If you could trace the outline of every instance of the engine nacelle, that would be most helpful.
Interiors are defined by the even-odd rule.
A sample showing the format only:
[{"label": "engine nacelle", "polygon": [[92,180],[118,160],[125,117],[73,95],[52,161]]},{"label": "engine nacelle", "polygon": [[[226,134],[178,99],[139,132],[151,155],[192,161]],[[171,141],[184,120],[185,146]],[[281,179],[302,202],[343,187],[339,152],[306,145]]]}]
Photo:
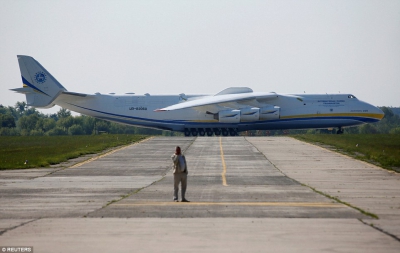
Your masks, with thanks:
[{"label": "engine nacelle", "polygon": [[223,110],[225,111],[220,111],[218,114],[218,118],[219,122],[224,123],[239,123],[240,121],[240,110]]},{"label": "engine nacelle", "polygon": [[243,122],[246,121],[257,121],[259,120],[260,112],[260,108],[255,108],[257,107],[250,108],[244,108],[240,110],[241,112],[240,120]]},{"label": "engine nacelle", "polygon": [[279,119],[280,117],[280,107],[278,106],[271,106],[273,105],[265,107],[260,108],[260,115],[259,113],[260,120],[270,120]]}]

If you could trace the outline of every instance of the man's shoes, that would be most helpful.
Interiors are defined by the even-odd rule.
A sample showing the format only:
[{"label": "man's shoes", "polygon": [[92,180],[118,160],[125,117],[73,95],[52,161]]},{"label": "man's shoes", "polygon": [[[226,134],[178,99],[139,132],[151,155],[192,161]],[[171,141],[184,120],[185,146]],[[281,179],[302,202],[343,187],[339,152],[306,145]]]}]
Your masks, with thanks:
[{"label": "man's shoes", "polygon": [[176,199],[172,200],[175,202],[180,202]]},{"label": "man's shoes", "polygon": [[182,202],[191,202],[186,199],[182,199],[181,203]]}]

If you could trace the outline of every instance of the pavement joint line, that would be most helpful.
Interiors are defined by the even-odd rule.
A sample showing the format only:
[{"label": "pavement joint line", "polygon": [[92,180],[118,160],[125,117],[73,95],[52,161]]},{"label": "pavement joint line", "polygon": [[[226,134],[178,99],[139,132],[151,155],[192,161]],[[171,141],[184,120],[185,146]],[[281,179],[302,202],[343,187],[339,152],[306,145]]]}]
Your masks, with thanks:
[{"label": "pavement joint line", "polygon": [[344,206],[339,203],[321,203],[315,202],[317,203],[307,202],[177,202],[179,203],[173,202],[139,202],[137,203],[114,203],[110,205],[115,206],[184,206],[182,205],[189,206],[209,206],[207,205],[216,206],[274,206],[297,207],[311,207],[332,208],[340,208]]},{"label": "pavement joint line", "polygon": [[223,169],[221,176],[222,176],[222,185],[225,186],[229,186],[227,185],[226,176],[226,164],[224,158],[224,154],[222,144],[222,137],[219,137],[220,151],[222,163]]},{"label": "pavement joint line", "polygon": [[23,226],[29,223],[34,222],[40,219],[41,218],[35,218],[37,219],[33,219],[26,222],[24,222],[18,225],[11,227],[4,229],[6,230],[0,231],[0,236],[7,232]]},{"label": "pavement joint line", "polygon": [[375,219],[379,219],[379,217],[375,214],[368,212],[358,207],[351,205],[351,204],[341,200],[339,198],[331,196],[328,194],[318,190],[308,185],[304,184],[301,185],[308,187],[315,192],[333,200],[334,200],[339,203],[343,204],[360,212],[365,215],[366,215]]},{"label": "pavement joint line", "polygon": [[93,157],[85,161],[81,162],[67,168],[76,168],[88,163],[92,162],[100,158],[102,158],[109,155],[121,150],[122,150],[133,145],[136,145],[152,139],[155,137],[151,137],[149,138],[144,139],[146,140],[141,140],[141,141],[126,145],[122,147],[115,149],[114,149],[99,156]]},{"label": "pavement joint line", "polygon": [[400,238],[395,235],[388,232],[380,228],[375,226],[375,225],[371,223],[369,224],[361,219],[358,219],[360,222],[368,226],[369,226],[378,231],[393,238],[399,242],[400,242]]}]

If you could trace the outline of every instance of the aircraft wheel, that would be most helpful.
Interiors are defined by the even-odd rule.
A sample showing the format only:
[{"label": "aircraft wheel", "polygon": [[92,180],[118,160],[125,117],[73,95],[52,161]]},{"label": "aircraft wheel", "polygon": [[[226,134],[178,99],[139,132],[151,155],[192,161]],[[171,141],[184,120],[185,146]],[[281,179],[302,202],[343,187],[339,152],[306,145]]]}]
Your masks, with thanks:
[{"label": "aircraft wheel", "polygon": [[344,132],[342,128],[340,127],[339,126],[337,133],[338,134],[343,134]]},{"label": "aircraft wheel", "polygon": [[207,131],[207,136],[212,136],[213,134],[213,132],[211,131]]},{"label": "aircraft wheel", "polygon": [[229,132],[230,136],[236,136],[238,134],[234,131],[231,131]]},{"label": "aircraft wheel", "polygon": [[218,129],[214,129],[214,133],[217,137],[218,136],[221,134],[221,131]]},{"label": "aircraft wheel", "polygon": [[184,133],[184,134],[186,137],[190,136],[190,132],[189,129],[185,128]]},{"label": "aircraft wheel", "polygon": [[198,132],[200,136],[205,136],[205,132],[204,129],[199,129]]},{"label": "aircraft wheel", "polygon": [[192,129],[191,133],[193,137],[194,136],[197,136],[198,135],[198,131],[196,129]]},{"label": "aircraft wheel", "polygon": [[226,129],[222,129],[222,135],[224,136],[228,136],[228,131]]}]

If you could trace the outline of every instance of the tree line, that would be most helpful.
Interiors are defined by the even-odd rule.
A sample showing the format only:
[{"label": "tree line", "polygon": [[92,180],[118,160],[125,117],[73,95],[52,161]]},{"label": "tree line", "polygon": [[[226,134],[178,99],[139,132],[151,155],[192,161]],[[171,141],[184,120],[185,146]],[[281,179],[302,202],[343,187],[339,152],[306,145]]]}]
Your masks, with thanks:
[{"label": "tree line", "polygon": [[12,136],[19,135],[26,136],[30,135],[37,136],[45,135],[49,136],[58,135],[87,135],[107,133],[116,134],[133,134],[156,135],[164,135],[168,136],[177,135],[181,134],[169,131],[165,131],[131,126],[120,124],[98,119],[88,116],[83,115],[79,116],[72,116],[69,110],[62,108],[56,113],[50,114],[43,114],[34,108],[30,107],[29,108],[25,102],[17,102],[14,107],[10,106],[4,106],[0,105],[0,136]]},{"label": "tree line", "polygon": [[[7,107],[0,105],[0,136],[5,136],[21,135],[23,136],[34,135],[38,136],[43,135],[88,135],[105,133],[120,134],[136,134],[159,135],[173,136],[174,135],[182,135],[181,133],[129,126],[102,120],[87,116],[72,116],[69,110],[62,108],[56,113],[50,114],[44,114],[29,106],[24,102],[17,102],[14,107],[10,106]],[[366,124],[355,127],[344,128],[344,133],[361,134],[376,134],[380,133],[391,134],[400,134],[400,116],[394,113],[391,107],[379,107],[385,114],[384,118],[379,122],[371,124]],[[335,133],[335,129],[311,129],[307,130],[283,130],[267,131],[249,131],[240,135],[275,135],[292,134],[309,133],[313,134],[318,133]]]}]

